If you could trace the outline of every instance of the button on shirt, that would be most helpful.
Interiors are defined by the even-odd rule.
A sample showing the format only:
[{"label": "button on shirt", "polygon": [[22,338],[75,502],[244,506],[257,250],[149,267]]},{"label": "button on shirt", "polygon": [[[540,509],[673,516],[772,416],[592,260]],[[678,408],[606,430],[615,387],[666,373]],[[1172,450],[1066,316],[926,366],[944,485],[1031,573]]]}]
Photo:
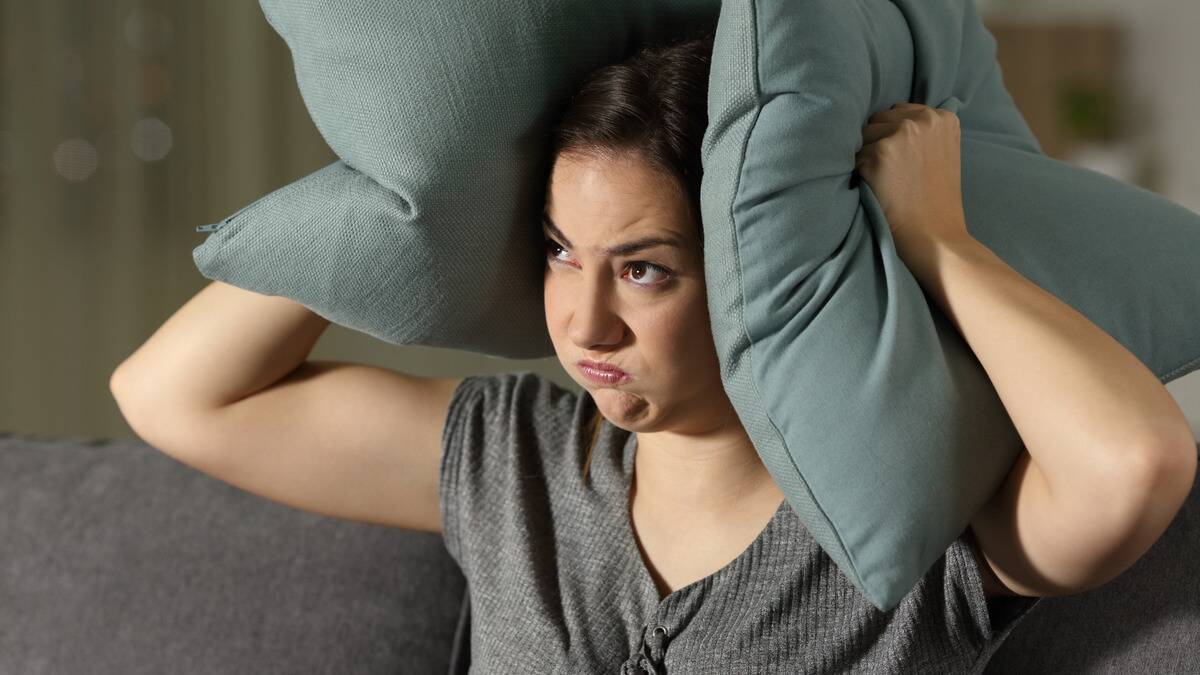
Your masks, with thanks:
[{"label": "button on shirt", "polygon": [[979,570],[965,538],[958,538],[895,609],[882,613],[861,595],[811,537],[786,499],[754,541],[725,567],[662,598],[637,548],[628,508],[637,436],[603,420],[586,479],[583,474],[594,402],[586,391],[575,393],[532,371],[465,377],[452,396],[444,430],[439,490],[445,546],[467,578],[471,615],[471,673],[560,673],[681,674],[874,672],[879,673],[979,673],[991,654],[1039,598],[1009,598],[1005,619],[997,624],[983,593]]}]

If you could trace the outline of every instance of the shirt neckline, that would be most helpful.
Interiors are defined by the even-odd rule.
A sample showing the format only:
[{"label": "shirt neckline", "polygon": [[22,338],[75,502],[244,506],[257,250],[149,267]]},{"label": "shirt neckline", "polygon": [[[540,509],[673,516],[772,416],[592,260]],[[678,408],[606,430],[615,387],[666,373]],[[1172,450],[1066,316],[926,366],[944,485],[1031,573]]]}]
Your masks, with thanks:
[{"label": "shirt neckline", "polygon": [[711,574],[678,588],[661,598],[656,584],[639,550],[632,521],[631,504],[631,489],[634,476],[634,462],[637,445],[637,434],[630,431],[622,451],[621,502],[620,500],[624,534],[622,547],[644,592],[660,607],[705,585],[713,583],[746,563],[754,549],[761,546],[761,542],[775,529],[788,507],[787,498],[783,499],[773,515],[751,543],[732,560]]}]

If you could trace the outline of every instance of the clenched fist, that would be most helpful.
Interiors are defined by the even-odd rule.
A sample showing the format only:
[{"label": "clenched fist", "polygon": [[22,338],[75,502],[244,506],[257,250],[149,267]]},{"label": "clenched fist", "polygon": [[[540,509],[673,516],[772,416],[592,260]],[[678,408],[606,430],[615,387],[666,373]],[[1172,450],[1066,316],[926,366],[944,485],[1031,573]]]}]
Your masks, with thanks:
[{"label": "clenched fist", "polygon": [[863,129],[863,146],[856,155],[856,169],[878,198],[898,247],[903,248],[903,240],[914,238],[951,239],[969,236],[966,229],[960,181],[960,130],[958,116],[952,111],[934,108],[922,104],[903,102],[871,116]]}]

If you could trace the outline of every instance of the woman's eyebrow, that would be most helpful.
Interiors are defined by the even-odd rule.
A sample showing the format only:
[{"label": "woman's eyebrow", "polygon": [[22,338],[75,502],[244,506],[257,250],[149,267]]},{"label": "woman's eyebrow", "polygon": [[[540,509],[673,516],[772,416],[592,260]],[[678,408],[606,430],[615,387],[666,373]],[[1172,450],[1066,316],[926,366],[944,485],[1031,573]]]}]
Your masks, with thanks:
[{"label": "woman's eyebrow", "polygon": [[[606,248],[600,250],[601,255],[607,257],[624,256],[654,246],[663,245],[681,249],[685,247],[675,238],[653,237],[645,237],[633,241]],[[555,224],[547,214],[542,212],[542,225],[566,246],[574,249],[574,246]]]}]

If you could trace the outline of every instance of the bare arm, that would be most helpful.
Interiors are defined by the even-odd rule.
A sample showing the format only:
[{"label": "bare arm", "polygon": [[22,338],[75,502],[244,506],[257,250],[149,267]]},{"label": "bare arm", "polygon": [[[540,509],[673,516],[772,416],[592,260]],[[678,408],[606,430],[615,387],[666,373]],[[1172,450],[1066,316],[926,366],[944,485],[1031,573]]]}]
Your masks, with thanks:
[{"label": "bare arm", "polygon": [[1197,467],[1196,441],[1182,412],[1156,376],[1118,342],[1067,304],[1027,279],[969,234],[965,221],[960,180],[961,129],[955,112],[903,101],[872,115],[863,129],[864,143],[856,157],[856,167],[878,196],[900,257],[966,340],[989,377],[1025,445],[1000,488],[970,522],[986,563],[1007,588],[999,589],[984,576],[985,591],[1026,595],[1064,595],[1101,585],[1132,565],[1164,531],[1190,493]]},{"label": "bare arm", "polygon": [[461,379],[420,377],[360,364],[305,359],[329,322],[290,299],[262,295],[217,282],[203,290],[180,309],[114,373],[109,387],[131,427],[149,444],[180,461],[221,480],[277,502],[311,512],[349,520],[433,532],[440,532],[439,479],[442,433],[452,395]]},{"label": "bare arm", "polygon": [[1059,595],[1099,586],[1131,566],[1163,533],[1189,494],[1197,469],[1196,443],[1184,414],[1158,378],[1116,340],[1052,294],[1026,279],[981,243],[969,237],[942,238],[913,235],[899,243],[906,264],[963,335],[990,378],[1027,448],[1006,483],[971,525],[999,578],[1023,595]]},{"label": "bare arm", "polygon": [[258,294],[215,280],[181,307],[141,346],[115,369],[112,379],[113,391],[120,390],[131,400],[197,410],[214,409],[245,397],[277,382],[304,362],[330,321],[288,298]]}]

